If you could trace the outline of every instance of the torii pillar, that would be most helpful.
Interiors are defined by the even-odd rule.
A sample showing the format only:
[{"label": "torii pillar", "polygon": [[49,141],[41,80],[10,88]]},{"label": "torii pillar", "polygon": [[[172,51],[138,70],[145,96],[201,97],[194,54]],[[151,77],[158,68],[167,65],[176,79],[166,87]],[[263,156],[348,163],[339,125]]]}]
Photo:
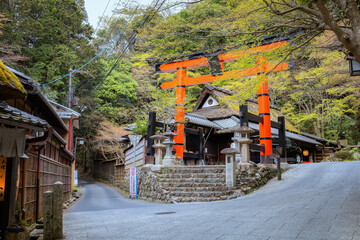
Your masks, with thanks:
[{"label": "torii pillar", "polygon": [[260,164],[271,164],[272,162],[270,156],[272,153],[271,127],[270,108],[270,103],[268,87],[267,76],[263,74],[268,71],[266,62],[265,58],[260,58],[256,61],[259,67],[259,71],[257,76],[260,82],[258,92],[258,100],[259,116],[262,117],[262,121],[259,124],[259,129],[260,145],[264,145],[264,151],[260,152]]},{"label": "torii pillar", "polygon": [[185,113],[185,86],[184,81],[186,77],[186,69],[184,68],[179,67],[177,70],[177,74],[176,81],[177,79],[176,91],[175,112],[175,123],[177,127],[176,132],[177,136],[173,137],[176,143],[174,147],[176,150],[176,155],[183,159],[184,143],[184,135]]}]

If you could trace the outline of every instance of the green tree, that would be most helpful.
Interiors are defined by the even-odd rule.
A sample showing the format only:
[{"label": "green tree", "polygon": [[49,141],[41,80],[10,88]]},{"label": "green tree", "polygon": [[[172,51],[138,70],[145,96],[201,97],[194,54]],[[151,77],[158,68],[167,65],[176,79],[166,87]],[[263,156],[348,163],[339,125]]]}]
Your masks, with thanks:
[{"label": "green tree", "polygon": [[[0,6],[4,11],[6,17],[13,19],[10,23],[5,25],[3,29],[4,34],[0,36],[0,41],[6,44],[12,44],[18,47],[21,53],[28,57],[28,61],[18,63],[15,67],[26,74],[32,77],[41,83],[47,83],[68,73],[70,68],[75,68],[80,66],[95,55],[94,48],[89,45],[92,33],[92,28],[87,22],[87,15],[84,6],[84,0],[66,0],[62,1],[52,0],[47,1],[37,0],[17,0],[13,1],[2,1]],[[51,87],[58,92],[58,98],[63,100],[66,90],[67,78],[50,85]],[[82,79],[82,75],[74,75],[73,81],[75,86]]]},{"label": "green tree", "polygon": [[[211,29],[210,35],[221,37],[239,37],[243,36],[248,39],[275,32],[281,32],[291,29],[303,29],[309,37],[327,32],[332,32],[335,37],[332,43],[337,47],[341,46],[354,55],[356,60],[360,63],[360,42],[359,38],[360,34],[360,2],[356,0],[336,0],[332,1],[318,0],[303,0],[299,1],[285,0],[251,0],[247,1],[229,0],[220,1],[215,2],[222,2],[232,7],[232,12],[224,18],[219,18],[213,17],[208,20],[223,27],[220,29]],[[200,25],[183,34],[203,33],[203,29]],[[204,0],[192,2],[202,6],[214,0]]]},{"label": "green tree", "polygon": [[[113,119],[115,121],[119,123],[127,123],[135,118],[132,117],[134,114],[131,109],[133,103],[137,100],[137,93],[138,85],[136,81],[132,78],[131,72],[132,66],[130,62],[124,60],[118,65],[104,81],[96,91],[94,95],[95,97],[95,103],[97,103],[97,110],[109,119]],[[104,69],[108,69],[112,63],[104,60],[101,60]]]}]

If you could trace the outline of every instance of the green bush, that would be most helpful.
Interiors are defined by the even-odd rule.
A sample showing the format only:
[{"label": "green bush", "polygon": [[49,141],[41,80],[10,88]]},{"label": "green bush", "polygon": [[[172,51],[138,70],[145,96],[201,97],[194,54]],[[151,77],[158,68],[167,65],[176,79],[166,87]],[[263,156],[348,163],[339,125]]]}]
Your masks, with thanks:
[{"label": "green bush", "polygon": [[339,158],[343,160],[353,160],[353,159],[352,155],[353,156],[351,152],[347,150],[340,150],[342,151],[335,152],[334,157]]}]

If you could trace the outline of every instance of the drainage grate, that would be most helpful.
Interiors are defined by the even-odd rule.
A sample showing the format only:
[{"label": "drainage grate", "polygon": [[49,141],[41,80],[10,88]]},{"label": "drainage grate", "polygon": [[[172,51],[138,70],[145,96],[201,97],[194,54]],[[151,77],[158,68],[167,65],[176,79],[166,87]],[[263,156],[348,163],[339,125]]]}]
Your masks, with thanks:
[{"label": "drainage grate", "polygon": [[154,214],[159,215],[173,214],[177,212],[175,212],[159,212]]}]

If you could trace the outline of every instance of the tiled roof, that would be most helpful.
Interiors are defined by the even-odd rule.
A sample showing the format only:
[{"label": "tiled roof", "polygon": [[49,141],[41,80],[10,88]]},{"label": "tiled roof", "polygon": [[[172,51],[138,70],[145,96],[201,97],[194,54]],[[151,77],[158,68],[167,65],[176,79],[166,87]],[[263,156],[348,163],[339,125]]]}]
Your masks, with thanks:
[{"label": "tiled roof", "polygon": [[233,116],[232,117],[224,119],[218,120],[216,120],[212,121],[221,127],[221,129],[232,128],[236,126],[239,121],[239,119]]},{"label": "tiled roof", "polygon": [[43,127],[45,127],[49,124],[44,120],[42,119],[25,112],[18,109],[10,106],[5,102],[0,102],[0,119],[13,121],[15,122],[28,124],[34,126]]},{"label": "tiled roof", "polygon": [[211,121],[210,121],[206,118],[202,116],[189,113],[186,113],[185,115],[185,119],[190,123],[202,126],[209,127],[217,129],[220,128],[217,124]]},{"label": "tiled roof", "polygon": [[236,111],[230,108],[222,108],[218,106],[211,108],[213,107],[201,109],[191,112],[194,114],[202,116],[208,118],[209,120],[222,119],[230,117],[235,115],[239,115]]}]

